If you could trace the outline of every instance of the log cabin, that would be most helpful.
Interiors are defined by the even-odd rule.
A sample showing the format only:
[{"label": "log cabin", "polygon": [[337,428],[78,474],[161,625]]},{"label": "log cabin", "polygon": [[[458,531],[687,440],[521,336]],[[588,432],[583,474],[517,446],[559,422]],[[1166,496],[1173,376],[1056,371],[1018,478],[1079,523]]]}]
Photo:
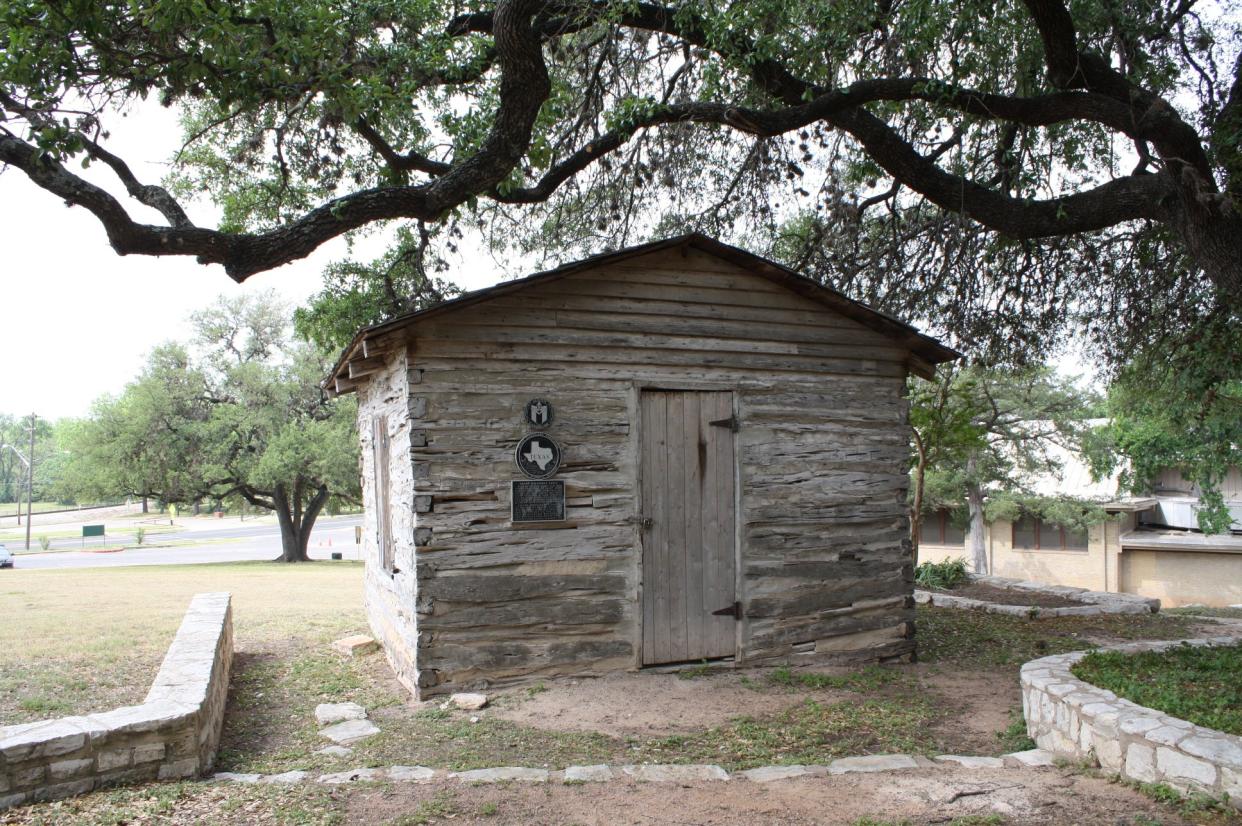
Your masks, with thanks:
[{"label": "log cabin", "polygon": [[360,330],[323,385],[330,394],[358,393],[364,506],[365,603],[369,622],[400,681],[419,697],[561,675],[585,676],[671,664],[719,661],[738,665],[909,660],[915,653],[911,563],[906,506],[909,436],[905,390],[908,373],[924,376],[959,354],[918,331],[776,263],[693,233],[604,254],[476,292]]}]

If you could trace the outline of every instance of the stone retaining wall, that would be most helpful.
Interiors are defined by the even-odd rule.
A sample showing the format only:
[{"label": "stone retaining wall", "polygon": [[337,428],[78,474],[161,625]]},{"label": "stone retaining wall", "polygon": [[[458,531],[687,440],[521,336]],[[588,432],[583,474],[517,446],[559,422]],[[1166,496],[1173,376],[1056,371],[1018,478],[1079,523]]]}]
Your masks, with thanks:
[{"label": "stone retaining wall", "polygon": [[233,635],[229,593],[211,593],[195,595],[143,704],[104,713],[70,717],[0,728],[0,810],[31,801],[43,801],[80,794],[105,785],[196,776],[212,768],[222,725],[233,652]]},{"label": "stone retaining wall", "polygon": [[[1117,697],[1114,693],[1077,679],[1069,669],[1088,652],[1075,652],[1033,660],[1023,666],[1020,677],[1028,732],[1041,748],[1070,759],[1091,760],[1122,777],[1148,783],[1165,783],[1184,792],[1203,792],[1216,797],[1226,793],[1235,807],[1242,808],[1242,738],[1208,729]],[[1179,642],[1146,642],[1112,646],[1104,650],[1132,653],[1161,650],[1183,644]],[[1236,637],[1217,637],[1184,642],[1196,646],[1237,644]]]},{"label": "stone retaining wall", "polygon": [[[1013,604],[1000,604],[977,599],[916,589],[914,598],[918,604],[983,610],[988,612],[1038,618],[1108,614],[1138,614],[1157,613],[1160,608],[1160,600],[1127,593],[1093,591],[1079,587],[1060,586],[988,575],[969,574],[970,581],[1010,591],[1013,595]],[[1055,596],[1083,604],[1069,607],[1038,607],[1023,602],[1023,594],[1033,592]]]}]

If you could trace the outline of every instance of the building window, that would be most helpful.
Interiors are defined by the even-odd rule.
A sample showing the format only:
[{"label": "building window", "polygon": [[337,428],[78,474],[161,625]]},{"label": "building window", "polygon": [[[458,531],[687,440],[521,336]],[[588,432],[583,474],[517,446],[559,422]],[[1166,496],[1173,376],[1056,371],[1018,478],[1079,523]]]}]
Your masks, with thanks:
[{"label": "building window", "polygon": [[936,545],[965,546],[965,529],[954,523],[950,509],[940,509],[925,516],[921,540],[927,544]]},{"label": "building window", "polygon": [[1059,550],[1082,551],[1088,550],[1088,537],[1086,531],[1079,531],[1030,517],[1023,517],[1013,523],[1013,548],[1023,550]]},{"label": "building window", "polygon": [[376,416],[372,422],[372,452],[375,516],[377,529],[376,539],[379,559],[382,569],[390,574],[394,572],[394,554],[392,542],[390,505],[391,497],[389,486],[390,456],[389,436],[386,416]]}]

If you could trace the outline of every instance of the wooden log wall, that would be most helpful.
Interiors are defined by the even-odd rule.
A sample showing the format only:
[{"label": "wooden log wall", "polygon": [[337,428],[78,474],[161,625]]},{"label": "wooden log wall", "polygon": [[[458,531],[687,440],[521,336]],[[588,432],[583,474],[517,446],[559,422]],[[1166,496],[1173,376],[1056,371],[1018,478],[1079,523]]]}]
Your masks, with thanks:
[{"label": "wooden log wall", "polygon": [[[641,575],[637,413],[641,388],[733,390],[738,413],[739,533],[740,660],[759,662],[806,658],[875,659],[908,655],[913,649],[912,574],[904,548],[907,430],[904,385],[909,353],[879,333],[754,274],[702,252],[673,250],[600,267],[417,322],[408,333],[407,366],[395,361],[363,391],[362,418],[395,408],[403,380],[409,386],[404,421],[412,469],[402,478],[393,471],[394,501],[412,503],[417,588],[398,575],[387,584],[368,568],[368,599],[377,633],[407,651],[416,638],[417,686],[422,696],[537,675],[590,674],[635,667],[640,663]],[[531,430],[522,419],[523,404],[530,398],[547,398],[555,410],[548,434],[562,446],[568,517],[564,523],[513,525],[510,521],[510,481],[521,477],[512,460],[515,444]],[[414,617],[401,613],[412,592]]]},{"label": "wooden log wall", "polygon": [[[361,474],[364,509],[363,525],[364,595],[369,622],[397,677],[409,689],[417,695],[417,619],[415,609],[417,590],[415,555],[414,468],[410,444],[411,428],[408,407],[410,396],[405,348],[399,345],[384,357],[385,366],[359,387],[359,430],[361,441]],[[389,491],[387,516],[377,509],[374,431],[371,423],[382,417],[389,436]],[[392,544],[393,571],[386,570],[382,562],[380,520],[388,518],[389,529],[384,534]]]}]

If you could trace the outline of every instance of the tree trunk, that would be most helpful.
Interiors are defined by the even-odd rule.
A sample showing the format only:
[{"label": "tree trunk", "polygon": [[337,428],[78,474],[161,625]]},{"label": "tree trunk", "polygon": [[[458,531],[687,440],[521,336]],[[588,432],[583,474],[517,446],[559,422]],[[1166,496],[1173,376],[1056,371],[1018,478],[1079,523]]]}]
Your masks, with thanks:
[{"label": "tree trunk", "polygon": [[915,470],[914,491],[913,501],[910,507],[910,527],[911,557],[913,566],[917,569],[919,562],[919,550],[921,538],[921,529],[923,518],[922,509],[924,494],[924,486],[926,463],[926,455],[922,441],[916,430],[914,436],[917,453],[917,461]]},{"label": "tree trunk", "polygon": [[968,541],[971,551],[972,568],[975,574],[989,574],[985,540],[984,526],[983,493],[980,486],[973,482],[967,485],[967,500],[970,520]]},{"label": "tree trunk", "polygon": [[279,484],[275,486],[273,499],[281,533],[282,555],[274,561],[287,562],[310,562],[307,550],[310,536],[315,522],[329,496],[328,487],[321,485],[303,511],[300,499],[302,485],[300,481],[295,486],[294,496],[290,496],[285,485]]},{"label": "tree trunk", "polygon": [[141,512],[144,514],[149,514],[149,505],[148,496],[144,494],[142,497],[142,508]]}]

